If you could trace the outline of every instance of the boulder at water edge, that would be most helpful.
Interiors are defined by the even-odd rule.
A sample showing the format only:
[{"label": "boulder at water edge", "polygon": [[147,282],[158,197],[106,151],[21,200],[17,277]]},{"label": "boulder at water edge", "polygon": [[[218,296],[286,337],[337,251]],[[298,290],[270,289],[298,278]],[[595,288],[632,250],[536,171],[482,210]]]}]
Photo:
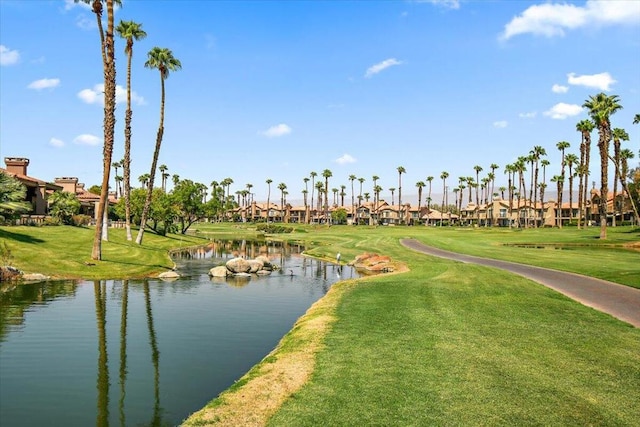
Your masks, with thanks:
[{"label": "boulder at water edge", "polygon": [[211,268],[209,272],[209,276],[214,277],[226,277],[229,273],[229,271],[226,266],[222,265],[224,266],[219,266]]}]

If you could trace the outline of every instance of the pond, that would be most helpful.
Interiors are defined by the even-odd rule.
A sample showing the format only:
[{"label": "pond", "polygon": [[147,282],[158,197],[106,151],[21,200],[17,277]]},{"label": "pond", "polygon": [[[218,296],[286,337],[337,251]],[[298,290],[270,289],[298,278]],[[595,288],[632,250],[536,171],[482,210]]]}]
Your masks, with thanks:
[{"label": "pond", "polygon": [[[83,426],[176,425],[231,385],[272,350],[300,316],[338,280],[359,276],[351,267],[342,267],[302,256],[300,246],[268,242],[229,241],[213,242],[204,248],[172,254],[182,278],[171,282],[158,280],[57,281],[0,288],[0,426]],[[212,279],[207,275],[210,268],[238,255],[252,258],[265,253],[281,269],[268,276],[254,276],[249,279]]]}]

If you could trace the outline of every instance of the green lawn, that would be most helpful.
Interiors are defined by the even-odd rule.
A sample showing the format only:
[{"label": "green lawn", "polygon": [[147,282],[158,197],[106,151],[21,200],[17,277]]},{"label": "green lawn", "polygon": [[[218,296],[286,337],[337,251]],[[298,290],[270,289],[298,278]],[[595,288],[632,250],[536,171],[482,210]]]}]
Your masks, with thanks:
[{"label": "green lawn", "polygon": [[91,261],[91,254],[94,232],[94,228],[63,226],[35,227],[25,226],[0,227],[0,243],[5,242],[12,254],[12,265],[28,273],[39,273],[57,278],[105,279],[137,278],[147,276],[171,269],[173,265],[167,252],[171,249],[202,244],[207,241],[200,237],[175,235],[163,237],[146,232],[142,246],[126,241],[125,229],[109,229],[109,240],[102,243],[102,261]]},{"label": "green lawn", "polygon": [[[638,285],[638,253],[615,246],[639,241],[638,229],[613,229],[606,244],[594,238],[598,230],[492,230],[385,227],[298,227],[301,232],[279,237],[315,242],[308,254],[332,260],[338,250],[346,260],[364,251],[381,252],[406,263],[411,271],[400,274],[384,275],[339,283],[299,323],[272,354],[250,372],[241,382],[186,421],[186,425],[234,425],[234,407],[244,400],[255,402],[247,410],[264,414],[255,425],[288,426],[345,425],[637,425],[640,396],[640,331],[632,326],[569,299],[529,280],[487,267],[454,262],[408,251],[397,242],[401,237],[410,237],[447,249],[474,254],[560,267],[572,271],[584,272],[584,257],[608,259],[590,265],[589,273],[623,283]],[[285,382],[271,388],[251,386],[256,380],[278,370],[278,361],[304,357],[309,348],[290,344],[303,341],[305,326],[317,320],[317,310],[330,312],[329,325],[320,345],[314,346],[315,366],[303,387],[287,389],[290,394],[275,411],[261,410],[260,395],[275,399],[277,390],[286,388],[286,375],[274,376],[273,382]],[[575,245],[584,241],[594,248],[546,249],[503,247],[503,243]]]}]

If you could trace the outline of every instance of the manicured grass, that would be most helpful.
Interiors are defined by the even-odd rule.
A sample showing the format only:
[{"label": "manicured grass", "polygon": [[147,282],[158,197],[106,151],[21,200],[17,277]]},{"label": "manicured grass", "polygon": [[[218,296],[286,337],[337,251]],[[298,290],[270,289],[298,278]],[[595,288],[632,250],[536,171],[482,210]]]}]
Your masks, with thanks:
[{"label": "manicured grass", "polygon": [[149,232],[145,234],[142,247],[127,241],[124,229],[109,229],[109,240],[102,243],[102,261],[91,260],[91,251],[94,233],[94,228],[62,226],[38,227],[21,226],[19,227],[0,227],[0,240],[6,243],[12,254],[12,264],[20,270],[30,273],[39,273],[57,278],[112,279],[144,277],[170,269],[174,266],[168,254],[170,249],[203,244],[207,241],[200,237],[176,235],[158,236]]},{"label": "manicured grass", "polygon": [[[316,351],[314,372],[302,388],[279,385],[278,390],[286,389],[291,397],[273,414],[257,404],[249,408],[257,419],[257,425],[338,425],[637,425],[640,376],[640,330],[523,278],[487,267],[449,261],[409,251],[397,243],[401,237],[411,237],[446,249],[546,266],[550,263],[563,269],[584,273],[584,256],[591,255],[589,271],[598,277],[638,286],[637,252],[604,246],[638,242],[638,230],[617,228],[606,242],[595,241],[595,248],[566,250],[502,247],[502,243],[545,244],[594,242],[597,230],[520,230],[427,229],[420,227],[299,227],[307,231],[285,237],[315,243],[306,253],[331,260],[339,250],[346,261],[365,251],[379,252],[406,263],[410,271],[400,274],[388,274],[339,283],[298,324],[313,321],[316,311],[324,309],[330,326]],[[298,341],[296,327],[270,356],[257,366],[238,385],[219,397],[186,425],[208,425],[208,420],[215,420],[215,425],[234,425],[234,399],[252,401],[252,388],[269,395],[275,391],[254,386],[254,380],[277,365],[278,360],[302,358],[308,353],[287,343]],[[276,380],[286,384],[286,374]]]},{"label": "manicured grass", "polygon": [[640,394],[640,333],[635,329],[526,280],[485,268],[441,260],[413,265],[411,273],[386,277],[360,284],[345,295],[336,312],[337,320],[326,337],[324,349],[318,353],[313,377],[307,385],[284,404],[270,420],[269,425],[631,425],[637,422],[637,404]]}]

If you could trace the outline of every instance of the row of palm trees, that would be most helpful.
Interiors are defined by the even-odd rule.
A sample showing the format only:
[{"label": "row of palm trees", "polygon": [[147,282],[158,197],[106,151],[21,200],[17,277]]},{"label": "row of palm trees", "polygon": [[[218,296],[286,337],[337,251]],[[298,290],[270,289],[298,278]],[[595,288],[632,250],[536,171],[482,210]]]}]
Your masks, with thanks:
[{"label": "row of palm trees", "polygon": [[[126,41],[125,52],[127,56],[127,108],[125,114],[124,147],[124,157],[119,164],[123,169],[123,193],[125,200],[125,215],[127,240],[132,240],[130,220],[131,215],[130,196],[131,135],[132,110],[131,105],[131,66],[134,42],[147,36],[140,23],[132,21],[120,21],[116,28],[114,21],[114,6],[121,6],[121,0],[74,0],[74,2],[89,4],[96,17],[100,40],[100,48],[103,64],[104,86],[104,119],[103,176],[99,203],[97,211],[97,218],[105,218],[115,134],[115,108],[116,78],[114,33]],[[182,65],[168,48],[153,47],[149,52],[144,67],[158,70],[160,74],[161,90],[160,119],[147,185],[147,193],[136,243],[141,244],[150,207],[158,159],[164,131],[165,81],[170,73],[180,69]],[[99,260],[102,256],[101,252],[102,240],[107,238],[104,222],[97,221],[92,251],[92,259]],[[106,9],[107,19],[106,29],[102,26],[102,16]],[[163,170],[163,186],[166,184]]]}]

